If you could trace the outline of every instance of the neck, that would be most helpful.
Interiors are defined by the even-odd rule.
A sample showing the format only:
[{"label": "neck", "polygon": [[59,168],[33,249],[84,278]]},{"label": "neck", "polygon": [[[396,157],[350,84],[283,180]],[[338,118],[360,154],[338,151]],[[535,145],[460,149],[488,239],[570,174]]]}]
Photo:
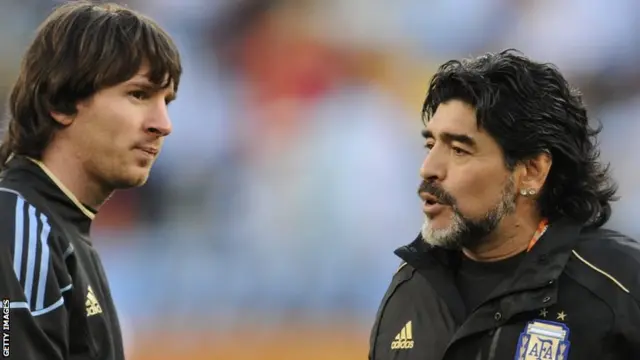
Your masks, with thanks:
[{"label": "neck", "polygon": [[47,150],[43,154],[41,161],[61,185],[69,192],[80,202],[97,210],[101,207],[111,194],[112,190],[107,189],[97,181],[86,171],[80,158],[72,153],[64,152],[54,146],[52,143]]},{"label": "neck", "polygon": [[526,251],[542,219],[540,216],[535,215],[525,218],[516,218],[511,221],[503,221],[503,224],[499,225],[497,229],[480,245],[472,249],[464,248],[463,253],[472,260],[480,262],[493,262],[503,260],[514,256]]}]

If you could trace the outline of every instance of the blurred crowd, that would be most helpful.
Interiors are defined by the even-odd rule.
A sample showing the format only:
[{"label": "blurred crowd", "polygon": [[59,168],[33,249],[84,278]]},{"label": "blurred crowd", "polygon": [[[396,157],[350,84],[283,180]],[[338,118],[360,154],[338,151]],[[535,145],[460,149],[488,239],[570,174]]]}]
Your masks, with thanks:
[{"label": "blurred crowd", "polygon": [[[93,229],[96,245],[102,252],[123,321],[137,331],[171,320],[172,329],[233,327],[242,324],[277,324],[296,319],[317,323],[348,319],[366,331],[398,261],[392,250],[414,239],[423,218],[416,192],[423,153],[420,110],[430,76],[442,61],[513,47],[538,60],[555,63],[584,94],[594,121],[603,124],[602,157],[611,162],[621,190],[610,225],[639,239],[640,162],[635,156],[640,127],[640,2],[633,0],[399,0],[392,2],[377,0],[131,0],[123,2],[154,17],[171,33],[181,51],[185,70],[176,102],[170,106],[174,129],[146,187],[119,193],[102,209]],[[36,27],[57,1],[33,0],[3,0],[0,4],[0,95],[5,98],[19,66],[19,59]]]}]

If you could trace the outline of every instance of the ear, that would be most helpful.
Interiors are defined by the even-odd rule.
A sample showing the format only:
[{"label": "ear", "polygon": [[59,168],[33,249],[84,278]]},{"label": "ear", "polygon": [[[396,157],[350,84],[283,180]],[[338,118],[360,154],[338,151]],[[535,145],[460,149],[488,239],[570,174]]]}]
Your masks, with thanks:
[{"label": "ear", "polygon": [[61,112],[57,112],[53,111],[51,112],[50,113],[51,117],[57,122],[64,126],[67,126],[72,124],[75,118],[75,114],[71,115],[65,114]]},{"label": "ear", "polygon": [[544,151],[536,156],[521,163],[520,170],[519,192],[524,195],[531,196],[539,193],[543,187],[548,176],[552,163],[552,156],[548,151]]}]

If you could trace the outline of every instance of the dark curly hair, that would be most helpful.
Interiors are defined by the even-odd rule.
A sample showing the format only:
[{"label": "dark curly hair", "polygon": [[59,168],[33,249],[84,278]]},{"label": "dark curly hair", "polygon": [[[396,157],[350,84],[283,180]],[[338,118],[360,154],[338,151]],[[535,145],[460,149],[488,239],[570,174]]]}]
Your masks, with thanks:
[{"label": "dark curly hair", "polygon": [[552,155],[553,163],[538,201],[540,212],[551,221],[563,217],[578,221],[589,227],[602,227],[611,217],[611,202],[616,200],[617,186],[609,175],[609,165],[600,163],[597,137],[603,126],[591,127],[580,93],[571,87],[556,67],[551,64],[534,62],[512,48],[498,53],[489,53],[479,57],[460,61],[452,60],[442,65],[431,80],[422,111],[423,121],[428,122],[440,104],[455,99],[463,101],[473,106],[476,112],[477,124],[495,139],[503,151],[507,168],[512,169],[519,163],[547,151]]}]

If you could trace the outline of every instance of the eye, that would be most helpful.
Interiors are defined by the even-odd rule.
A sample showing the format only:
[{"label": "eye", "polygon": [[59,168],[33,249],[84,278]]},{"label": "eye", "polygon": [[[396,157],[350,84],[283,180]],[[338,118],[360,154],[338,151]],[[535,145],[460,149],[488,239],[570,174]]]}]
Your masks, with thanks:
[{"label": "eye", "polygon": [[424,148],[430,150],[434,147],[434,146],[433,142],[429,141],[428,141],[424,144]]},{"label": "eye", "polygon": [[137,90],[129,92],[129,96],[131,96],[139,100],[144,100],[148,98],[149,96],[147,92],[140,90]]},{"label": "eye", "polygon": [[458,156],[468,155],[470,153],[457,146],[452,146],[452,149],[455,155]]}]

